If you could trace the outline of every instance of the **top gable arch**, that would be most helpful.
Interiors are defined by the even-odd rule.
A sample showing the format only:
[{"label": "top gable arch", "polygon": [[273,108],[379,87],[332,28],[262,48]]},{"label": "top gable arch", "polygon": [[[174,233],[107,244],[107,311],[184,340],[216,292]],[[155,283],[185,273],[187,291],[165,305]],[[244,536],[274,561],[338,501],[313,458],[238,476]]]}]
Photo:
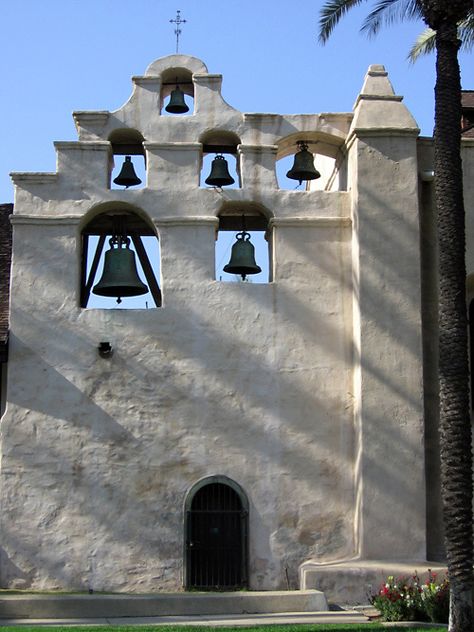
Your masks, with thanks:
[{"label": "top gable arch", "polygon": [[151,63],[147,68],[144,77],[160,77],[167,71],[174,68],[178,69],[180,68],[189,72],[192,74],[199,73],[203,73],[207,74],[208,70],[205,64],[199,59],[193,56],[179,55],[171,55],[159,58]]}]

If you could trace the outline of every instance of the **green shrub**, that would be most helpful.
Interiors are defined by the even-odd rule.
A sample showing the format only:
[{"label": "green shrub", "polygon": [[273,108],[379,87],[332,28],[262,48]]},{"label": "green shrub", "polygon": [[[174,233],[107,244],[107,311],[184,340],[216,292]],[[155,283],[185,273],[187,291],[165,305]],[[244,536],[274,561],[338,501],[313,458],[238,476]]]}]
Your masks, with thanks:
[{"label": "green shrub", "polygon": [[443,578],[438,584],[436,574],[429,571],[427,580],[422,587],[422,603],[429,620],[436,623],[448,623],[449,615],[449,582],[447,578]]},{"label": "green shrub", "polygon": [[447,578],[443,578],[439,582],[436,574],[429,571],[426,581],[422,583],[416,572],[410,577],[399,577],[389,576],[386,581],[380,588],[377,594],[372,596],[371,602],[380,611],[382,618],[386,621],[430,621],[436,623],[447,623],[449,614],[449,583]]},{"label": "green shrub", "polygon": [[404,621],[427,620],[423,613],[421,594],[417,575],[416,574],[410,578],[404,577],[394,578],[394,576],[389,576],[376,595],[372,596],[372,603],[380,612],[384,621]]}]

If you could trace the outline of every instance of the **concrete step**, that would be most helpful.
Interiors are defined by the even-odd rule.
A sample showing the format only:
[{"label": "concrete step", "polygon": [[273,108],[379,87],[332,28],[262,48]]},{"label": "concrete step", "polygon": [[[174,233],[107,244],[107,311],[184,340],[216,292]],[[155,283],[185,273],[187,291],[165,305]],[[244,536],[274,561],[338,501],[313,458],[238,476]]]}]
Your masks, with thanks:
[{"label": "concrete step", "polygon": [[105,594],[0,594],[0,619],[53,619],[139,617],[202,615],[254,614],[327,611],[328,607],[324,594],[317,590],[283,591],[201,593],[166,593],[141,595]]},{"label": "concrete step", "polygon": [[436,572],[439,576],[446,575],[446,568],[438,562],[430,562],[425,560],[411,561],[370,560],[357,559],[343,562],[328,564],[312,562],[305,562],[301,567],[301,584],[303,589],[315,589],[323,591],[329,602],[340,604],[366,604],[370,602],[370,595],[376,594],[388,576],[400,577],[402,576],[411,577],[415,571],[422,580],[426,580],[429,570]]},{"label": "concrete step", "polygon": [[204,615],[114,618],[101,618],[49,619],[0,619],[0,627],[13,626],[35,626],[39,625],[72,626],[83,625],[106,626],[112,627],[132,625],[165,626],[173,625],[188,626],[223,627],[249,627],[275,625],[287,625],[304,624],[308,625],[321,624],[355,624],[368,623],[370,619],[354,611],[338,612],[289,613],[234,615]]}]

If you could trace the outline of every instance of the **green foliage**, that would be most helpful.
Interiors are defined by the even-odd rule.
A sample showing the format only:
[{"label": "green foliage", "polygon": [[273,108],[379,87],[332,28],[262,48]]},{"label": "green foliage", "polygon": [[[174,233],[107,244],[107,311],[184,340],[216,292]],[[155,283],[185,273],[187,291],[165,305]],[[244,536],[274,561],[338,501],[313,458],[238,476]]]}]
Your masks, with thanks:
[{"label": "green foliage", "polygon": [[[419,0],[379,0],[373,2],[374,7],[365,20],[362,26],[361,30],[369,35],[373,35],[377,34],[383,24],[390,25],[395,22],[410,19],[422,18]],[[320,9],[319,32],[319,39],[323,44],[328,40],[335,27],[348,11],[364,2],[369,2],[369,0],[327,0]]]},{"label": "green foliage", "polygon": [[425,620],[423,613],[421,599],[421,594],[417,575],[416,574],[410,578],[404,577],[400,577],[396,579],[392,576],[388,576],[387,580],[380,588],[378,593],[372,597],[372,603],[380,612],[384,621],[406,621]]},{"label": "green foliage", "polygon": [[[410,50],[408,56],[409,62],[414,62],[421,56],[435,51],[435,38],[436,34],[434,30],[427,28],[420,34]],[[462,42],[462,47],[465,52],[470,51],[474,44],[474,10],[470,12],[467,18],[459,23],[458,28],[458,34],[459,38]]]},{"label": "green foliage", "polygon": [[379,31],[383,25],[390,26],[397,22],[400,22],[417,19],[422,19],[422,13],[419,0],[378,0],[375,4],[374,8],[368,15],[362,25],[361,31],[366,33],[370,36],[375,36]]},{"label": "green foliage", "polygon": [[447,623],[449,618],[449,582],[446,577],[438,584],[436,574],[430,572],[429,576],[423,587],[422,599],[425,611],[428,617],[431,622]]},{"label": "green foliage", "polygon": [[343,16],[352,8],[364,2],[364,0],[328,0],[320,10],[320,20],[319,24],[320,28],[319,37],[321,43],[325,43],[328,39],[334,28]]},{"label": "green foliage", "polygon": [[[394,23],[410,20],[423,19],[423,12],[420,0],[375,0],[371,2],[374,6],[365,19],[361,27],[361,31],[370,36],[376,35],[383,26],[390,26]],[[326,43],[339,21],[353,8],[365,2],[370,2],[370,0],[327,0],[320,9],[319,16],[319,39],[322,44]],[[431,29],[426,29],[418,37],[408,54],[408,58],[412,63],[420,56],[435,51],[435,32]],[[463,50],[470,51],[474,43],[474,10],[471,10],[465,19],[459,22],[458,29],[458,34]]]},{"label": "green foliage", "polygon": [[389,576],[376,595],[372,596],[372,604],[380,611],[382,618],[386,621],[430,621],[434,623],[447,623],[449,614],[449,581],[443,577],[439,582],[436,574],[429,571],[426,581],[422,584],[416,572],[410,577],[400,577],[395,579],[394,576]]}]

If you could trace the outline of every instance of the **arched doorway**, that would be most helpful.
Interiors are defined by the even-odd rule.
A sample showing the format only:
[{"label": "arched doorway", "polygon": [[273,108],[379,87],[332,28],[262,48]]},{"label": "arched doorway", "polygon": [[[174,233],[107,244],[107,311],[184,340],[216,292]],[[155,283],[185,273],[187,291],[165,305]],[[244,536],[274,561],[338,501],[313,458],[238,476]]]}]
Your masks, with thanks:
[{"label": "arched doorway", "polygon": [[245,494],[238,484],[224,476],[213,476],[202,480],[193,487],[187,496],[185,508],[186,529],[185,558],[186,589],[219,590],[233,590],[247,587],[247,544],[248,522],[248,502]]}]

